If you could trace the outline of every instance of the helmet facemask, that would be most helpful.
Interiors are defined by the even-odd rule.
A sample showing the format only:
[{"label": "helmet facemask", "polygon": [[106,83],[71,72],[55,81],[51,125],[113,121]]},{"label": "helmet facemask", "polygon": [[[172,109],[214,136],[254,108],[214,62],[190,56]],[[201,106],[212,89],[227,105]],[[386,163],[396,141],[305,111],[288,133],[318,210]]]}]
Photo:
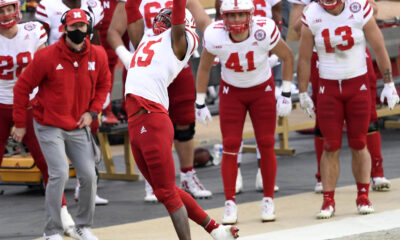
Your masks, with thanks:
[{"label": "helmet facemask", "polygon": [[[252,0],[224,0],[221,5],[220,11],[222,16],[225,27],[228,32],[238,34],[242,33],[251,28],[252,17],[254,12],[254,5]],[[233,20],[232,22],[232,17],[229,17],[230,14],[245,14],[247,15],[245,19],[241,21]]]},{"label": "helmet facemask", "polygon": [[341,0],[319,0],[319,4],[325,9],[328,10],[332,10],[341,5],[345,1]]}]

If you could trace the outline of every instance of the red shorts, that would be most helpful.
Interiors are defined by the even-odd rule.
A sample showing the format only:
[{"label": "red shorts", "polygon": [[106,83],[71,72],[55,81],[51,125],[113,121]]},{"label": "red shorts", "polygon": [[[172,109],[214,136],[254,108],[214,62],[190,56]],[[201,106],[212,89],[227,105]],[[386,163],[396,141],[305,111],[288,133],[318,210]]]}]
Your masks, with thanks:
[{"label": "red shorts", "polygon": [[132,97],[128,96],[126,100],[126,110],[129,117],[128,122],[128,126],[131,145],[132,150],[135,161],[139,169],[145,178],[153,188],[154,193],[159,201],[163,203],[167,209],[169,213],[174,212],[184,205],[180,197],[175,184],[175,170],[173,156],[171,151],[172,147],[174,133],[174,129],[169,117],[166,113],[160,112],[143,113],[138,115],[133,115],[132,109],[140,109],[140,106],[136,106],[139,102]]},{"label": "red shorts", "polygon": [[[316,109],[317,103],[317,99],[319,88],[319,71],[317,63],[318,61],[318,54],[315,52],[313,52],[311,60],[311,68],[310,81],[312,85],[312,97],[311,95],[315,108],[315,114],[317,114],[317,107]],[[315,128],[319,130],[319,126],[317,118],[316,121]]]},{"label": "red shorts", "polygon": [[246,88],[238,88],[228,84],[221,79],[219,91],[220,101],[219,106],[220,126],[222,134],[224,151],[236,153],[238,152],[241,144],[244,122],[248,110],[252,122],[258,146],[269,147],[274,146],[274,137],[276,125],[276,111],[275,88],[273,77],[272,77],[267,81],[254,87]]},{"label": "red shorts", "polygon": [[359,150],[364,148],[366,144],[366,136],[368,129],[370,119],[371,101],[368,75],[366,74],[355,78],[344,80],[341,83],[337,80],[332,80],[320,79],[320,90],[318,94],[318,114],[317,116],[322,134],[324,138],[324,149],[327,151],[335,151],[341,148],[342,131],[344,120],[346,120],[347,128],[347,132],[349,145],[352,149]]},{"label": "red shorts", "polygon": [[183,69],[170,85],[168,88],[169,102],[169,115],[173,124],[182,125],[187,125],[191,124],[195,122],[195,104],[196,94],[195,83],[194,79],[190,65],[189,65]]},{"label": "red shorts", "polygon": [[377,79],[374,68],[371,54],[367,47],[367,53],[368,57],[366,59],[367,66],[367,70],[369,81],[370,86],[371,102],[371,113],[370,122],[377,122],[378,120],[378,118],[376,108],[377,85]]}]

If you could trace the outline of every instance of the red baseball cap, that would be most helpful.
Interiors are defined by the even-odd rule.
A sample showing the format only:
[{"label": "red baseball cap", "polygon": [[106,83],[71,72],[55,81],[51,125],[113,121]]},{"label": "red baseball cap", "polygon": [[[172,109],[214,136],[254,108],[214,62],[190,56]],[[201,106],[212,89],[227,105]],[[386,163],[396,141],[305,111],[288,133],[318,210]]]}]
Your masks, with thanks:
[{"label": "red baseball cap", "polygon": [[71,25],[78,22],[82,22],[89,25],[88,18],[85,11],[81,9],[77,8],[69,10],[65,17],[65,19],[66,25],[70,26]]}]

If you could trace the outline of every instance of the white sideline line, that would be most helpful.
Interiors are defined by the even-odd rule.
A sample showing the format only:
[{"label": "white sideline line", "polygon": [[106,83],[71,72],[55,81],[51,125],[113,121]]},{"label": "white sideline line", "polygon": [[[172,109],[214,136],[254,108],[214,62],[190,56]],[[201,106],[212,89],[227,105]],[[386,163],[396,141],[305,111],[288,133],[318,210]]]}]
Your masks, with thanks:
[{"label": "white sideline line", "polygon": [[322,240],[343,237],[358,234],[369,232],[373,232],[391,229],[400,227],[400,209],[370,215],[353,217],[340,220],[303,227],[301,227],[285,230],[277,231],[238,238],[241,240],[287,240],[291,239],[302,240]]}]

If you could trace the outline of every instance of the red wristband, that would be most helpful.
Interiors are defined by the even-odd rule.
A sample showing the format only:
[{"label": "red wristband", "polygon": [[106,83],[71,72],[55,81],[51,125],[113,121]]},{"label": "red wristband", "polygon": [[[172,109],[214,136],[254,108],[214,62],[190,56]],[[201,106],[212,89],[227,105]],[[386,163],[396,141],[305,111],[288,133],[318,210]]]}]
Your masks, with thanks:
[{"label": "red wristband", "polygon": [[185,22],[185,14],[186,0],[174,0],[173,3],[172,13],[171,20],[171,24],[173,25],[184,24]]},{"label": "red wristband", "polygon": [[139,10],[139,7],[141,3],[141,0],[127,0],[125,7],[127,18],[127,24],[130,24],[135,22],[138,20],[143,18],[143,17]]}]

